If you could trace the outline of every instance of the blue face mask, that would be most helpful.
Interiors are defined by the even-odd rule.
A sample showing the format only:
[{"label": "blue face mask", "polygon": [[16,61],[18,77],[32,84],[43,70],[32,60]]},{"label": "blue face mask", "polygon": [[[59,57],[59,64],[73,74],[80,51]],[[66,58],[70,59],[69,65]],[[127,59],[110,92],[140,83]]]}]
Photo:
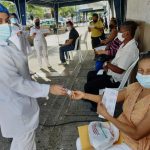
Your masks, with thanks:
[{"label": "blue face mask", "polygon": [[11,28],[9,24],[0,24],[0,41],[5,41],[6,42],[9,38],[11,34]]},{"label": "blue face mask", "polygon": [[18,24],[18,20],[15,18],[11,18],[10,21],[12,24]]},{"label": "blue face mask", "polygon": [[139,73],[137,73],[136,78],[140,84],[141,85],[145,88],[150,88],[150,75],[143,75]]}]

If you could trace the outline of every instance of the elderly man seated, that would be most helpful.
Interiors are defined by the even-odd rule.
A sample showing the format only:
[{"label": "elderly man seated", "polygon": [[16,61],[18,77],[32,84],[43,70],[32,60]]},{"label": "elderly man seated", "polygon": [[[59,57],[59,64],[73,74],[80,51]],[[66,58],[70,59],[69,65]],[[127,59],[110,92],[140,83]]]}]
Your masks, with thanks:
[{"label": "elderly man seated", "polygon": [[70,39],[66,40],[65,44],[62,45],[59,50],[60,57],[61,63],[58,65],[65,65],[66,64],[65,55],[67,52],[68,51],[74,50],[75,46],[76,39],[79,37],[79,33],[77,31],[74,27],[73,23],[70,21],[69,21],[65,24],[67,24],[67,30],[71,32],[69,34],[69,38]]},{"label": "elderly man seated", "polygon": [[[105,72],[101,75],[97,75],[97,72],[95,71],[90,71],[87,76],[87,82],[84,87],[85,92],[88,93],[95,94],[99,94],[99,89],[103,89],[107,87],[110,88],[116,88],[119,86],[122,79],[126,70],[130,67],[130,65],[136,61],[139,56],[139,50],[138,50],[136,42],[134,38],[135,32],[137,28],[137,24],[133,21],[127,21],[122,24],[119,34],[118,32],[118,38],[122,43],[114,59],[113,59],[111,63],[109,62],[105,63],[104,68]],[[96,106],[95,104],[92,108],[93,111],[96,111]]]}]

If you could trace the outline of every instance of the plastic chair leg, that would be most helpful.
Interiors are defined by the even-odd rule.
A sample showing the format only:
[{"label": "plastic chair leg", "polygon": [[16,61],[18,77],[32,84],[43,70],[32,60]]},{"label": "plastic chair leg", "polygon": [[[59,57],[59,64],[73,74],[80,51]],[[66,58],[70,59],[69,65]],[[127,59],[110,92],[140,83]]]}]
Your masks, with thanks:
[{"label": "plastic chair leg", "polygon": [[68,61],[70,64],[71,57],[69,51],[67,53],[68,57]]}]

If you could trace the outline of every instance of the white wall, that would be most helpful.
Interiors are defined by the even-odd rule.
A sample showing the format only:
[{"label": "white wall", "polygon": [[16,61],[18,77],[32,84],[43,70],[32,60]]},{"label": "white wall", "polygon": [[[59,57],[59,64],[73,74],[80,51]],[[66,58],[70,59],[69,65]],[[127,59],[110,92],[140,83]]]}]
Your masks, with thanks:
[{"label": "white wall", "polygon": [[141,43],[140,47],[142,51],[150,50],[150,0],[128,0],[127,3],[127,19],[132,19],[138,21],[140,24],[139,33],[140,31],[139,35],[140,45]]}]

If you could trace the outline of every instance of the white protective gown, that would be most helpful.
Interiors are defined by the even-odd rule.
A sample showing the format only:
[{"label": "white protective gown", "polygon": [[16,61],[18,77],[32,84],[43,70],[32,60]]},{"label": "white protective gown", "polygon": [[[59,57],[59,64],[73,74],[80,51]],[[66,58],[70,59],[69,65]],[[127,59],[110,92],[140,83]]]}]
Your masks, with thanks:
[{"label": "white protective gown", "polygon": [[50,67],[50,65],[48,59],[47,44],[46,40],[44,36],[45,31],[43,30],[45,29],[37,29],[36,27],[32,27],[30,30],[30,36],[34,36],[33,35],[35,32],[36,34],[34,38],[34,47],[36,51],[37,54],[38,64],[41,69],[42,65],[42,55],[44,58],[44,60],[47,66]]},{"label": "white protective gown", "polygon": [[31,80],[28,67],[27,60],[26,56],[24,55],[22,51],[18,50],[14,44],[8,44],[4,42],[0,42],[0,126],[2,133],[3,136],[8,138],[13,137],[11,138],[16,137],[22,135],[26,133],[34,130],[37,128],[39,121],[39,106],[38,106],[36,98],[41,97],[47,97],[49,92],[49,88],[50,86],[46,84],[40,84]]},{"label": "white protective gown", "polygon": [[[14,43],[19,50],[23,51],[23,52],[26,56],[32,51],[31,47],[27,38],[27,34],[26,31],[23,31],[20,26],[12,25],[11,26],[11,31],[12,29],[11,36],[9,39],[10,41]],[[22,32],[22,33],[21,35],[17,35],[18,32]]]}]

